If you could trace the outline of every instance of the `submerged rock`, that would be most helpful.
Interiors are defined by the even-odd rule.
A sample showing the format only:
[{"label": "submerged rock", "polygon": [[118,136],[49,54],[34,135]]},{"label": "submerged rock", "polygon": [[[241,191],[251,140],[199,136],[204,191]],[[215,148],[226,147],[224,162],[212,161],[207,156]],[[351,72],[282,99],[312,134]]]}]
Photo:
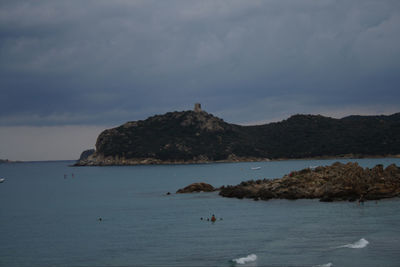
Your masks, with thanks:
[{"label": "submerged rock", "polygon": [[191,184],[182,189],[180,189],[175,193],[184,193],[201,192],[211,192],[215,191],[215,189],[212,185],[205,183],[195,183]]},{"label": "submerged rock", "polygon": [[225,197],[248,198],[266,200],[275,198],[286,199],[299,199],[306,198],[313,199],[317,198],[326,202],[342,200],[353,201],[375,200],[385,198],[400,196],[400,168],[393,164],[384,169],[382,165],[378,165],[371,169],[361,167],[356,163],[350,163],[344,164],[337,162],[330,166],[320,167],[313,169],[304,169],[300,171],[294,171],[280,179],[251,181],[247,181],[235,186],[226,186],[220,188],[220,195]]}]

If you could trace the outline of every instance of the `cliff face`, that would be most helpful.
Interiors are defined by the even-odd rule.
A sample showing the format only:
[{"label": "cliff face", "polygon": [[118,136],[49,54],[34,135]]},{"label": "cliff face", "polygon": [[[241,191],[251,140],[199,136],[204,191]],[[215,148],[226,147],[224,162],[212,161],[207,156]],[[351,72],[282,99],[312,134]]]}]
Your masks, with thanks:
[{"label": "cliff face", "polygon": [[80,156],[79,161],[83,161],[87,159],[90,156],[95,153],[95,149],[89,149],[84,151],[83,151]]},{"label": "cliff face", "polygon": [[148,164],[221,161],[232,161],[283,158],[299,158],[325,156],[337,156],[351,154],[360,156],[365,155],[375,155],[379,156],[400,154],[400,113],[389,116],[353,116],[341,119],[334,119],[321,116],[307,115],[295,115],[284,121],[257,126],[241,126],[227,123],[220,119],[204,111],[185,111],[183,112],[170,112],[163,115],[154,116],[142,121],[128,122],[121,126],[103,131],[98,137],[96,145],[96,152],[88,157],[79,161],[76,165],[113,165],[136,164]]}]

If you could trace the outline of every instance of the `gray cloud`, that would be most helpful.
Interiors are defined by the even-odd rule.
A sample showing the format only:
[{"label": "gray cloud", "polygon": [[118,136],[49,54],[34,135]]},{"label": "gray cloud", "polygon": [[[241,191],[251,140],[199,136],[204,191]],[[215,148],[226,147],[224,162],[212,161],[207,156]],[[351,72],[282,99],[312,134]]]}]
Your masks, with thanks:
[{"label": "gray cloud", "polygon": [[191,109],[192,103],[200,101],[210,111],[232,122],[240,123],[278,119],[294,113],[312,113],[327,110],[329,114],[341,114],[340,111],[382,113],[400,109],[399,99],[400,35],[400,2],[396,0],[333,1],[329,0],[314,1],[308,0],[234,1],[1,1],[0,9],[0,125],[118,124],[128,120],[142,119],[150,115],[176,109]]}]

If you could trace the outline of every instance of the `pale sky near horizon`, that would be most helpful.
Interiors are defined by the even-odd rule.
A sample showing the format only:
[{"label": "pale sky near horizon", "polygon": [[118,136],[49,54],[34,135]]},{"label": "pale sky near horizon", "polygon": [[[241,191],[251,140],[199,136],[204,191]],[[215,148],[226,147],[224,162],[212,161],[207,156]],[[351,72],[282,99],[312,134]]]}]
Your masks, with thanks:
[{"label": "pale sky near horizon", "polygon": [[195,102],[200,102],[205,110],[231,123],[246,124],[257,124],[285,119],[294,114],[320,114],[339,118],[354,114],[366,115],[391,114],[400,111],[400,0],[271,0],[267,1],[213,0],[196,1],[192,0],[116,0],[55,1],[51,0],[2,0],[0,7],[0,159],[25,160],[45,160],[76,159],[83,150],[93,148],[98,134],[104,129],[170,111],[192,109]]}]

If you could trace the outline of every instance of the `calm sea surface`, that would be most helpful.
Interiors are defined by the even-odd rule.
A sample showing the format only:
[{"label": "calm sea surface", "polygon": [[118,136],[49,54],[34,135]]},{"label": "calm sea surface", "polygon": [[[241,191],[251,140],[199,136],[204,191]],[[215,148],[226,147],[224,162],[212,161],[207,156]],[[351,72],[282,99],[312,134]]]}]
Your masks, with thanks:
[{"label": "calm sea surface", "polygon": [[[283,200],[259,201],[222,198],[215,193],[174,194],[176,190],[194,182],[206,182],[216,186],[239,183],[243,180],[280,177],[291,171],[318,165],[329,165],[336,160],[295,160],[287,161],[252,163],[152,166],[106,167],[67,167],[73,162],[41,162],[0,165],[0,177],[6,178],[5,182],[0,184],[0,266],[226,266],[400,266],[400,199],[395,199],[367,202],[362,206],[347,202],[322,203],[317,200]],[[372,167],[377,164],[388,165],[395,162],[400,167],[400,159],[382,159],[340,160],[341,162],[356,161],[364,167]],[[199,218],[209,218],[214,213],[219,220],[213,223]],[[262,167],[252,171],[251,167]]]}]

